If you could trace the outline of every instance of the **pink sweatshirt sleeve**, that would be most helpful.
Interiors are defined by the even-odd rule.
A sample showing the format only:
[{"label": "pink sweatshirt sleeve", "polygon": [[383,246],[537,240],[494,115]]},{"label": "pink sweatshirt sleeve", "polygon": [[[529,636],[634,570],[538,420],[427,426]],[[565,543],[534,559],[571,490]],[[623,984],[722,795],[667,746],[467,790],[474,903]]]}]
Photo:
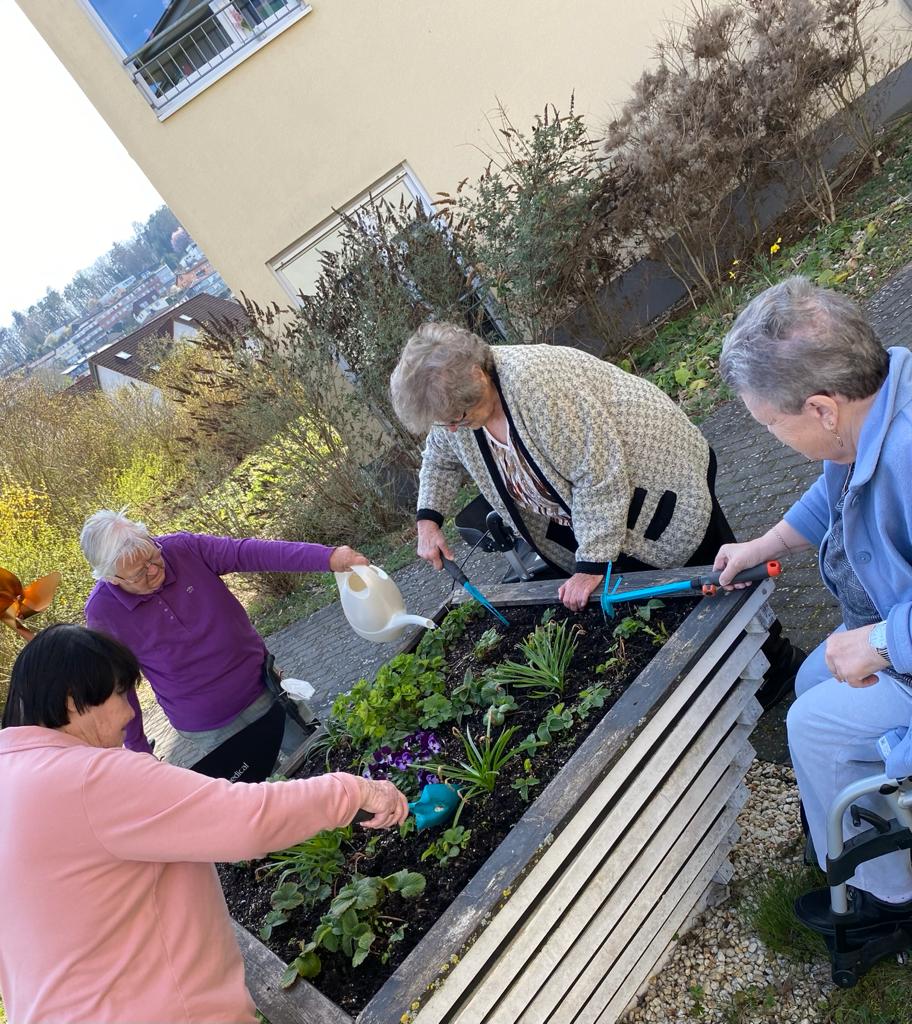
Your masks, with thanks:
[{"label": "pink sweatshirt sleeve", "polygon": [[99,842],[116,857],[128,860],[174,862],[232,861],[256,858],[310,837],[320,831],[350,823],[360,805],[360,785],[356,776],[336,772],[311,779],[272,783],[245,784],[213,779],[126,750],[100,750],[87,767],[82,790],[86,815]]}]

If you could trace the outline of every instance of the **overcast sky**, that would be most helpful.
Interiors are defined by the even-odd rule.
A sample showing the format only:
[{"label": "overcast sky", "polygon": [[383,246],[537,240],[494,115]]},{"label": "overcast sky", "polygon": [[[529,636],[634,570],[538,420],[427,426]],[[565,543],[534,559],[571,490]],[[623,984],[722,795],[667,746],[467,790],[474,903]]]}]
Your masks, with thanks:
[{"label": "overcast sky", "polygon": [[0,169],[0,326],[8,323],[13,309],[24,309],[43,296],[47,287],[62,288],[77,270],[90,264],[115,241],[132,235],[132,222],[145,220],[163,201],[16,4],[0,0],[0,118],[3,155]]}]

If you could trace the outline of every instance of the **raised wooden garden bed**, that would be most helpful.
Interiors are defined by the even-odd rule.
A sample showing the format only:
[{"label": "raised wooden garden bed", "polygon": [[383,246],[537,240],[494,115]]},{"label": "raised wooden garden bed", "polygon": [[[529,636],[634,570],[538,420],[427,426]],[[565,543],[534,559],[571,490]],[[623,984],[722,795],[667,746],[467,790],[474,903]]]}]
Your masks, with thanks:
[{"label": "raised wooden garden bed", "polygon": [[[770,580],[748,589],[702,600],[605,715],[451,905],[354,1019],[304,980],[285,991],[278,984],[285,965],[257,939],[237,925],[251,991],[259,1009],[274,1024],[412,1024],[610,1024],[617,1020],[720,880],[726,880],[727,855],[737,836],[736,818],[747,797],[742,780],[754,753],[747,739],[761,711],[753,697],[767,665],[760,648],[773,615],[766,604],[774,586]],[[488,594],[500,606],[555,603],[557,583],[550,581],[496,588]],[[680,578],[681,573],[632,574],[624,582],[630,588]]]}]

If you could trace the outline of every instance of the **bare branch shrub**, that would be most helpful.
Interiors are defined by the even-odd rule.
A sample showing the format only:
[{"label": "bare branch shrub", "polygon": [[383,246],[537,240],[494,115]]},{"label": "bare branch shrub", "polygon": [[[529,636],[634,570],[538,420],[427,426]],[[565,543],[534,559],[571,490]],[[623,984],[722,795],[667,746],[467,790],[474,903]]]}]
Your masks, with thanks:
[{"label": "bare branch shrub", "polygon": [[582,306],[591,324],[600,326],[608,341],[613,341],[613,324],[606,324],[596,296],[603,285],[629,262],[626,248],[603,212],[614,204],[614,192],[610,171],[571,100],[569,114],[561,115],[555,106],[546,107],[527,133],[515,127],[502,107],[493,126],[498,144],[483,174],[471,184],[464,180],[455,194],[441,193],[438,203],[464,218],[455,232],[463,248],[473,254],[473,266],[488,293],[495,299],[498,315],[507,328],[510,341],[550,342],[554,327]]},{"label": "bare branch shrub", "polygon": [[[870,106],[858,102],[860,95],[899,58],[881,47],[875,23],[885,0],[738,0],[733,6],[715,7],[697,0],[681,25],[671,27],[657,49],[655,67],[642,75],[634,94],[608,129],[604,152],[623,187],[615,213],[617,228],[652,257],[664,260],[689,289],[714,294],[724,278],[725,263],[735,251],[756,243],[758,206],[763,188],[775,182],[819,220],[833,221],[837,191],[862,160],[877,160]],[[860,146],[852,166],[835,175],[826,165],[825,155],[837,138],[849,133]]]}]

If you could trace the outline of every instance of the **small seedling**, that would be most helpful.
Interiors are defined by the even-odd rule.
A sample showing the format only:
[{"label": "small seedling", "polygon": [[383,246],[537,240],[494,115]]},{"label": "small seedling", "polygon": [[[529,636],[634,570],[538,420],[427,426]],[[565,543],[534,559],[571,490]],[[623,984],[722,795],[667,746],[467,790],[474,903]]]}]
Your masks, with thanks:
[{"label": "small seedling", "polygon": [[464,850],[471,836],[471,831],[461,826],[455,826],[448,829],[439,837],[427,847],[420,857],[424,861],[433,857],[440,865],[444,865],[459,856]]}]

